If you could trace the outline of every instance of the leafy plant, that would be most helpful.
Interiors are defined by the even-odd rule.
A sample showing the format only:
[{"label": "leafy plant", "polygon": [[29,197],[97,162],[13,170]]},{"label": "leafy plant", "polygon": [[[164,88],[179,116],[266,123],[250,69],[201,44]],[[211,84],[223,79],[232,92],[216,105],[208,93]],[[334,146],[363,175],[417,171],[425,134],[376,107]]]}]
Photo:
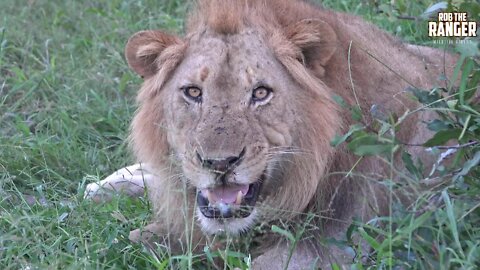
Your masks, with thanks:
[{"label": "leafy plant", "polygon": [[[411,94],[422,104],[417,110],[406,112],[403,116],[387,115],[379,115],[377,108],[372,107],[371,114],[375,120],[374,124],[356,123],[344,136],[337,136],[332,142],[333,146],[345,143],[352,152],[359,156],[375,156],[390,164],[395,178],[387,181],[391,193],[403,192],[413,196],[413,203],[408,207],[392,202],[391,216],[377,218],[366,224],[354,221],[347,234],[350,244],[360,255],[356,262],[357,267],[390,268],[450,269],[454,268],[475,269],[480,265],[480,180],[480,64],[479,41],[474,39],[456,43],[455,48],[460,55],[455,71],[446,88],[422,89],[410,89]],[[436,112],[437,119],[424,124],[435,134],[422,144],[414,145],[399,141],[396,134],[402,122],[410,115],[430,110]],[[428,172],[421,160],[415,159],[408,153],[407,148],[419,147],[429,152],[434,162]],[[470,11],[476,12],[480,5],[471,1],[464,1],[460,3],[449,2],[449,8],[464,8],[468,6]],[[356,235],[371,248],[363,251],[361,246],[351,235]],[[394,156],[400,156],[403,164],[396,162]],[[346,106],[343,101],[337,99],[340,105]],[[378,226],[379,222],[386,226]]]}]

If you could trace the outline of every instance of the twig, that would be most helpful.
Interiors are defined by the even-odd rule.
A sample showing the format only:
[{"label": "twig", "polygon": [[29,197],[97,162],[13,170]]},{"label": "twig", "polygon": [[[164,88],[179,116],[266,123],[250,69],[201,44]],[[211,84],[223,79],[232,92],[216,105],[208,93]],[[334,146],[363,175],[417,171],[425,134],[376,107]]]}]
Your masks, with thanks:
[{"label": "twig", "polygon": [[426,205],[420,209],[414,212],[415,213],[415,217],[417,218],[423,214],[428,211],[434,211],[440,207],[442,206],[443,202],[440,195],[437,194],[428,199],[427,204],[428,205]]},{"label": "twig", "polygon": [[428,177],[424,179],[423,179],[419,182],[427,187],[432,188],[436,186],[442,185],[450,181],[451,181],[451,177],[456,176],[454,175],[461,171],[461,169],[458,169],[448,174],[441,176],[431,177],[433,178]]},{"label": "twig", "polygon": [[479,141],[472,141],[464,144],[460,144],[451,146],[437,146],[434,148],[441,149],[458,149],[472,146],[476,145],[480,143]]},{"label": "twig", "polygon": [[[359,101],[359,100],[356,93],[354,84],[352,76],[351,63],[351,50],[353,41],[350,41],[348,51],[348,67],[349,77],[352,89],[353,94],[357,105],[360,110],[361,107]],[[362,120],[364,117],[362,113],[362,115]]]},{"label": "twig", "polygon": [[[480,141],[471,141],[469,142],[464,144],[460,144],[449,146],[440,146],[428,147],[429,148],[434,148],[442,150],[453,149],[458,149],[472,146],[476,145],[480,143]],[[399,142],[401,145],[413,147],[426,147],[424,144],[413,144],[401,142]]]},{"label": "twig", "polygon": [[396,16],[398,18],[396,19],[407,20],[420,20],[420,18],[419,17],[404,15],[400,15]]}]

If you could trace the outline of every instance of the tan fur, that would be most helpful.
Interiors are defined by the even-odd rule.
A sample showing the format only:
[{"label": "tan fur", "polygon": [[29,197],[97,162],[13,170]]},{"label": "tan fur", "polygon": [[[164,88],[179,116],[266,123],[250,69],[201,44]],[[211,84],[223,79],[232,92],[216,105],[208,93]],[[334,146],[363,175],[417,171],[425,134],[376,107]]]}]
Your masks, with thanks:
[{"label": "tan fur", "polygon": [[[437,80],[445,69],[449,76],[456,58],[440,51],[404,44],[375,27],[354,16],[325,10],[302,1],[232,0],[198,1],[196,9],[190,16],[186,35],[183,39],[157,31],[140,32],[132,37],[127,44],[126,57],[132,69],[146,79],[138,96],[139,107],[132,124],[131,140],[138,161],[147,162],[158,177],[147,188],[155,213],[155,233],[169,235],[186,243],[192,236],[195,243],[201,242],[202,235],[192,219],[195,214],[195,189],[215,186],[212,177],[195,160],[195,152],[213,158],[237,155],[243,148],[247,149],[245,159],[237,170],[238,178],[232,177],[229,182],[246,184],[254,182],[265,169],[268,175],[256,208],[260,221],[291,220],[302,219],[307,212],[346,222],[323,222],[325,235],[336,235],[354,214],[367,218],[378,211],[382,212],[388,204],[375,180],[387,175],[387,169],[381,160],[366,157],[355,168],[355,172],[365,176],[345,178],[345,173],[351,170],[356,158],[342,148],[335,149],[329,145],[334,135],[344,133],[352,121],[349,114],[332,101],[333,94],[340,96],[349,103],[361,105],[367,123],[372,122],[369,111],[372,105],[379,105],[387,111],[399,115],[418,106],[404,90],[408,87],[429,88],[443,83]],[[430,117],[414,114],[404,122],[399,136],[404,142],[421,143],[427,134],[418,121]],[[250,105],[248,98],[257,81],[267,81],[273,89],[273,99],[266,105]],[[203,100],[200,105],[186,101],[179,88],[189,81],[203,86]]]}]

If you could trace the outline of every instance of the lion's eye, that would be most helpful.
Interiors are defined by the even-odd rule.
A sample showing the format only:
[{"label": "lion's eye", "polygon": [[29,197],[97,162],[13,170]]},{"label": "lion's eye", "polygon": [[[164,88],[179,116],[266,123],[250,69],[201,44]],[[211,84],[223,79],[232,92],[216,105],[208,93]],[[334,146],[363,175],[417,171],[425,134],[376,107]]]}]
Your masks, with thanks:
[{"label": "lion's eye", "polygon": [[197,102],[201,101],[202,94],[202,90],[199,88],[195,86],[185,86],[187,87],[183,87],[183,91],[185,95],[185,96]]},{"label": "lion's eye", "polygon": [[268,88],[261,86],[253,90],[252,97],[252,101],[255,102],[261,102],[266,100],[271,94],[272,90]]}]

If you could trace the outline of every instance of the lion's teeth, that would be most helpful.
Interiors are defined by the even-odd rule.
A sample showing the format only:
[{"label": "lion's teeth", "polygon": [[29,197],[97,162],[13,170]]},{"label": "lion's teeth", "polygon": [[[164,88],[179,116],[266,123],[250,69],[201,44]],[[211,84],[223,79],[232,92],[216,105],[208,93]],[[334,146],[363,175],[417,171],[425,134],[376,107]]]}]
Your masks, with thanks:
[{"label": "lion's teeth", "polygon": [[235,204],[240,205],[242,201],[243,197],[243,193],[240,191],[238,191],[236,198]]},{"label": "lion's teeth", "polygon": [[208,200],[210,204],[211,203],[214,203],[212,195],[210,191],[209,190],[205,190],[207,191],[205,192]]}]

